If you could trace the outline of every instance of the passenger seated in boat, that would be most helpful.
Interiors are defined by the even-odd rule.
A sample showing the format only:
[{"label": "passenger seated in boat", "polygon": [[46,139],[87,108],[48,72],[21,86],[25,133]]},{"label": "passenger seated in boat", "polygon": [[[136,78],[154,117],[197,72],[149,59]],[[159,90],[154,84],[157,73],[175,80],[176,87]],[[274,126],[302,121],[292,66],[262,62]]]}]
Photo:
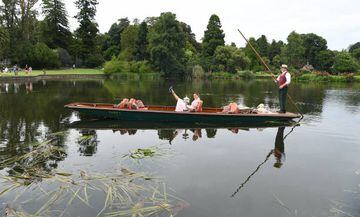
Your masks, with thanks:
[{"label": "passenger seated in boat", "polygon": [[120,109],[128,109],[133,110],[146,109],[146,108],[141,100],[137,100],[133,98],[130,99],[124,98],[116,107]]},{"label": "passenger seated in boat", "polygon": [[123,109],[126,107],[127,107],[128,102],[129,104],[129,99],[125,98],[119,103],[119,104],[115,106],[116,108]]},{"label": "passenger seated in boat", "polygon": [[200,98],[198,93],[194,93],[193,95],[194,99],[190,106],[189,104],[190,100],[187,96],[183,99],[182,99],[176,94],[172,88],[169,89],[169,90],[177,102],[175,110],[177,112],[182,112],[186,111],[195,112],[201,112],[202,110],[203,101]]},{"label": "passenger seated in boat", "polygon": [[228,105],[223,107],[223,109],[222,113],[232,114],[236,114],[240,112],[240,110],[237,104],[235,103],[231,103]]}]

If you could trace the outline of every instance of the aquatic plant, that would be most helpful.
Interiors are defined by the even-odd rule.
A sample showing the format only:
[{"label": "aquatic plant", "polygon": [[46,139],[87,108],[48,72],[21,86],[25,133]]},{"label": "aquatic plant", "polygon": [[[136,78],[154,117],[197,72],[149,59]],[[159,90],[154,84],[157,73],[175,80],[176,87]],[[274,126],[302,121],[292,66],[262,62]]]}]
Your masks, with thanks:
[{"label": "aquatic plant", "polygon": [[[31,145],[29,152],[19,156],[14,156],[1,162],[1,168],[8,168],[7,173],[0,173],[0,197],[7,201],[12,201],[11,206],[22,212],[18,211],[7,206],[6,211],[10,213],[14,216],[56,216],[71,215],[71,210],[76,204],[76,207],[81,206],[94,210],[98,216],[144,216],[163,215],[174,216],[179,211],[187,206],[186,202],[168,193],[168,190],[165,184],[161,179],[142,173],[135,172],[123,167],[114,169],[113,171],[98,173],[82,171],[74,174],[69,172],[56,170],[52,167],[46,167],[48,161],[63,159],[66,155],[64,147],[57,146],[56,139],[56,135],[51,135],[45,141]],[[126,155],[133,159],[138,159],[149,158],[157,156],[164,156],[166,152],[164,149],[155,146],[145,149],[138,149]],[[21,206],[38,207],[36,211],[25,214]],[[79,139],[79,143],[88,141],[93,138],[89,136],[84,136]],[[103,203],[102,207],[97,206],[99,201]]]},{"label": "aquatic plant", "polygon": [[167,148],[166,148],[159,146],[150,146],[152,147],[144,148],[139,148],[135,150],[130,151],[130,153],[123,156],[124,158],[128,157],[135,160],[139,160],[147,158],[152,158],[156,157],[158,158],[165,157],[169,156],[170,152],[171,151]]}]

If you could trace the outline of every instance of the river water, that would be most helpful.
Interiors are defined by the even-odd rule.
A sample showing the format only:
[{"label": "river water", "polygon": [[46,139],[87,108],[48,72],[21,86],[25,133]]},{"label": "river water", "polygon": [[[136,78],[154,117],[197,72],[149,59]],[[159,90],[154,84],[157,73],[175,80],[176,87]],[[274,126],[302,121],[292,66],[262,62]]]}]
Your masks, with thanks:
[{"label": "river water", "polygon": [[[32,214],[56,216],[96,216],[104,206],[107,191],[89,196],[87,205],[78,197],[69,195],[46,208],[47,212],[40,209],[54,196],[48,192],[58,187],[54,182],[46,185],[41,191],[36,187],[46,180],[39,177],[26,187],[22,186],[2,192],[9,183],[8,177],[17,177],[11,172],[20,162],[4,163],[7,159],[23,155],[33,150],[33,144],[43,141],[52,133],[62,132],[57,144],[66,151],[58,158],[45,158],[37,169],[49,173],[56,171],[72,174],[114,174],[117,169],[124,168],[158,178],[165,200],[174,206],[171,212],[179,216],[219,217],[252,216],[280,217],[285,216],[360,216],[360,120],[360,84],[293,84],[288,91],[305,115],[301,123],[283,140],[293,127],[221,129],[166,129],[130,129],[119,127],[115,124],[81,122],[81,118],[78,114],[62,107],[69,102],[118,102],[125,97],[141,98],[146,104],[161,105],[175,105],[174,101],[167,91],[171,84],[180,96],[191,96],[192,91],[200,91],[204,106],[218,107],[233,101],[252,108],[263,102],[274,110],[278,106],[276,86],[267,80],[243,81],[239,80],[191,81],[165,81],[161,79],[120,79],[118,80],[52,81],[17,84],[0,84],[0,169],[2,183],[0,201],[2,207],[11,207],[17,210]],[[128,158],[138,148],[154,148],[155,156],[138,159]],[[107,216],[107,212],[128,209],[117,204],[108,208],[99,214]],[[42,198],[34,201],[35,192],[42,192]],[[132,203],[143,202],[148,199],[148,195]],[[159,212],[159,216],[170,216],[169,212]],[[86,193],[78,193],[83,200]],[[296,110],[288,104],[289,111]],[[147,188],[151,186],[142,181]],[[143,203],[144,208],[150,204]]]}]

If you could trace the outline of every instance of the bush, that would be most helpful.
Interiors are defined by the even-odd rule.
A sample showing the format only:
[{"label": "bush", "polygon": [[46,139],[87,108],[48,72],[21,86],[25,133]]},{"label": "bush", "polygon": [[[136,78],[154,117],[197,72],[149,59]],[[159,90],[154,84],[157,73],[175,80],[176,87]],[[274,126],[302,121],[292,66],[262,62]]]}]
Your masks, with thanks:
[{"label": "bush", "polygon": [[93,68],[98,67],[103,65],[104,61],[104,59],[102,55],[97,53],[96,54],[92,54],[89,56],[87,58],[85,62],[85,66],[88,67]]},{"label": "bush", "polygon": [[29,44],[24,47],[24,53],[21,58],[21,65],[26,65],[30,66],[35,69],[52,68],[54,68],[59,67],[60,63],[59,60],[59,56],[57,50],[53,50],[49,48],[46,44],[42,43],[36,43],[38,44],[34,45]]},{"label": "bush", "polygon": [[121,61],[115,58],[111,58],[113,59],[105,63],[104,69],[104,73],[106,74],[121,73],[128,73],[130,70],[130,65],[129,63],[125,61]]},{"label": "bush", "polygon": [[195,65],[192,70],[192,78],[203,78],[205,75],[205,73],[202,67],[202,66],[199,65]]},{"label": "bush", "polygon": [[359,69],[359,65],[357,62],[349,53],[345,52],[340,52],[335,58],[334,65],[334,69],[337,71],[341,73],[350,72],[355,72]]},{"label": "bush", "polygon": [[350,74],[345,74],[344,77],[346,82],[354,82],[356,80],[355,77],[354,73],[348,73]]},{"label": "bush", "polygon": [[244,70],[246,71],[241,71],[237,72],[237,74],[238,76],[243,78],[246,79],[254,79],[255,77],[255,75],[252,71],[248,70]]},{"label": "bush", "polygon": [[60,66],[67,67],[68,67],[72,66],[73,62],[73,61],[70,55],[67,50],[66,50],[62,48],[58,48],[57,50],[59,58]]},{"label": "bush", "polygon": [[130,62],[130,68],[129,72],[134,73],[138,73],[142,74],[145,73],[149,73],[153,72],[153,71],[148,61],[134,61]]}]

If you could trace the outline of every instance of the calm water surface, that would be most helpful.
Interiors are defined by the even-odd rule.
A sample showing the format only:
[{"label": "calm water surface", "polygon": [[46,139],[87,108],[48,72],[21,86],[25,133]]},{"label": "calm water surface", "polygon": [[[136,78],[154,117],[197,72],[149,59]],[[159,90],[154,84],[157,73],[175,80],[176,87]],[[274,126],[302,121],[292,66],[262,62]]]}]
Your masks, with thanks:
[{"label": "calm water surface", "polygon": [[[63,108],[64,104],[77,101],[96,102],[117,102],[124,97],[139,97],[147,104],[170,105],[176,104],[166,90],[171,84],[181,97],[185,95],[191,96],[192,91],[200,91],[206,106],[221,106],[233,101],[245,106],[254,107],[261,103],[266,103],[271,108],[277,108],[277,93],[273,83],[265,81],[204,81],[182,82],[143,79],[137,80],[118,80],[70,81],[54,81],[20,84],[0,84],[0,162],[17,155],[27,153],[32,143],[42,141],[51,133],[64,132],[58,142],[59,146],[65,147],[66,153],[62,158],[50,159],[42,164],[45,171],[57,170],[75,174],[85,171],[89,173],[113,173],[116,168],[123,167],[162,178],[169,192],[183,202],[176,209],[177,216],[219,217],[252,216],[280,217],[285,216],[360,216],[360,85],[356,84],[293,84],[289,91],[305,115],[304,120],[283,141],[282,137],[290,132],[291,127],[224,129],[125,129],[115,125],[83,123],[82,127],[68,125],[81,119],[76,113]],[[29,213],[34,213],[41,208],[43,201],[28,203],[23,202],[33,196],[32,189],[27,189],[20,199],[14,200],[18,192],[10,190],[0,197],[0,202],[4,208],[7,205]],[[91,208],[77,202],[68,207],[64,216],[96,216],[104,203],[99,195],[93,195]],[[165,155],[137,161],[122,157],[132,150],[154,146],[161,150],[167,150]],[[0,165],[1,174],[8,176],[13,165]],[[90,137],[85,142],[81,140],[85,135]],[[289,110],[295,110],[289,104]],[[170,216],[164,212],[161,216]]]}]

